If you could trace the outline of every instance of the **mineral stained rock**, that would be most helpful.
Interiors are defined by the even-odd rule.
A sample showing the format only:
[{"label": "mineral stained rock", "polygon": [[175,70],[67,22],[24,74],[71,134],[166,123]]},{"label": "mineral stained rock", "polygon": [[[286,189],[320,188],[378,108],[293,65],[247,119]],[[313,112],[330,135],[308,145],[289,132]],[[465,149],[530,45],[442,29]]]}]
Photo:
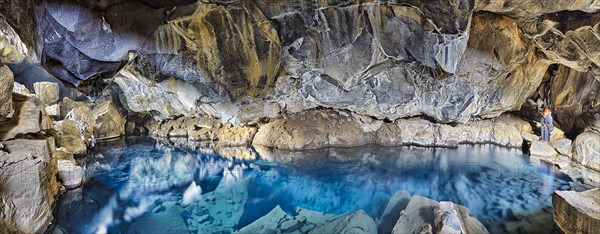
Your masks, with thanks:
[{"label": "mineral stained rock", "polygon": [[126,119],[122,115],[116,106],[110,101],[106,101],[94,107],[92,111],[92,114],[95,120],[95,125],[93,128],[93,132],[97,139],[102,139],[118,137],[124,135],[125,129]]},{"label": "mineral stained rock", "polygon": [[[323,2],[287,1],[203,1],[169,10],[156,8],[164,5],[151,2],[120,1],[113,5],[99,3],[73,4],[66,8],[54,0],[45,0],[41,7],[41,36],[60,35],[44,42],[43,53],[47,59],[45,64],[54,75],[86,89],[95,85],[105,85],[96,77],[115,77],[109,88],[122,90],[121,101],[130,111],[150,114],[159,120],[208,115],[236,125],[254,123],[263,118],[275,118],[288,113],[294,113],[320,106],[345,110],[379,119],[394,119],[425,115],[438,122],[465,122],[474,118],[494,118],[508,111],[519,110],[528,97],[549,97],[555,105],[561,122],[569,132],[575,119],[598,108],[593,88],[596,84],[598,43],[597,4],[588,0],[544,4],[534,1],[448,1],[423,2],[413,1]],[[183,4],[191,1],[168,2],[168,6]],[[121,70],[117,69],[123,59],[128,62]],[[586,12],[578,15],[565,11],[576,10]],[[144,18],[144,23],[133,19]]]},{"label": "mineral stained rock", "polygon": [[552,195],[553,212],[554,222],[561,231],[565,233],[593,233],[597,232],[600,225],[600,189],[594,189],[582,192],[568,191],[555,191]]},{"label": "mineral stained rock", "polygon": [[51,120],[45,113],[44,107],[41,101],[32,95],[28,96],[25,96],[17,94],[13,94],[13,102],[15,113],[9,122],[0,125],[0,139],[5,140],[13,139],[19,135],[35,134],[51,128]]},{"label": "mineral stained rock", "polygon": [[58,121],[54,123],[54,128],[57,133],[57,146],[65,148],[69,152],[76,155],[82,154],[86,152],[87,150],[81,130],[78,125],[78,123],[72,120],[66,120]]},{"label": "mineral stained rock", "polygon": [[4,119],[8,117],[13,113],[12,92],[13,88],[14,80],[13,74],[7,66],[2,66],[0,69],[0,120]]}]

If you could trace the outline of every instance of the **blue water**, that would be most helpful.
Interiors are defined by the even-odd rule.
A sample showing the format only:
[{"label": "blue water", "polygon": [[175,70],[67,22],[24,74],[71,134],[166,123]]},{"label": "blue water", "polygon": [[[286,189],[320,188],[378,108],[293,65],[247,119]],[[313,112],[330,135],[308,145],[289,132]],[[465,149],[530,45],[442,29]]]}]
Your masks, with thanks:
[{"label": "blue water", "polygon": [[[569,177],[546,166],[534,163],[519,150],[487,145],[467,145],[454,148],[388,147],[372,145],[352,148],[336,148],[299,152],[246,148],[214,149],[207,147],[180,147],[173,143],[144,138],[99,147],[83,161],[87,170],[83,188],[68,191],[62,197],[57,211],[56,224],[69,233],[89,233],[99,231],[114,233],[153,233],[160,232],[227,233],[240,229],[266,214],[278,205],[291,216],[300,208],[331,214],[342,214],[362,209],[375,219],[380,217],[391,195],[400,190],[406,190],[412,195],[419,195],[440,201],[450,201],[464,206],[493,233],[522,232],[550,233],[555,231],[552,221],[551,195],[554,190],[570,190]],[[193,182],[202,191],[195,195],[190,188]],[[191,199],[183,199],[186,190]]]}]

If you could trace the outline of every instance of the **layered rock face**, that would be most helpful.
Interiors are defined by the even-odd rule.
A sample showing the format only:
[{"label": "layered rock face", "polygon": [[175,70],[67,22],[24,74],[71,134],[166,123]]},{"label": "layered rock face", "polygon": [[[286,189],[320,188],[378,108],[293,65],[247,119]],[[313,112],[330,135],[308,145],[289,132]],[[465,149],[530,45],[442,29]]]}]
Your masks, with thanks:
[{"label": "layered rock face", "polygon": [[0,231],[4,233],[13,233],[17,232],[28,233],[39,233],[44,232],[52,220],[53,205],[58,194],[59,186],[56,179],[57,170],[56,167],[56,160],[51,157],[49,146],[52,143],[45,140],[12,140],[4,143],[10,154],[0,150],[0,184],[2,188],[0,191]]},{"label": "layered rock face", "polygon": [[597,232],[600,225],[600,189],[597,188],[583,192],[567,191],[555,191],[552,196],[554,222],[561,231],[565,233],[592,233]]},{"label": "layered rock face", "polygon": [[[244,124],[320,106],[346,110],[380,119],[395,119],[421,115],[430,117],[437,122],[465,122],[471,119],[496,117],[507,111],[519,110],[528,97],[552,100],[564,125],[570,130],[573,120],[596,109],[596,93],[579,89],[583,83],[594,82],[594,74],[598,74],[598,42],[597,5],[589,1],[563,2],[541,4],[536,2],[492,1],[438,1],[423,3],[417,1],[331,2],[279,1],[205,1],[175,8],[156,9],[161,4],[118,1],[114,4],[89,3],[82,5],[75,3],[58,4],[49,0],[40,7],[42,37],[56,35],[44,42],[45,64],[54,75],[91,92],[107,83],[95,77],[115,77],[111,87],[122,90],[121,102],[134,112],[148,113],[158,119],[168,119],[180,116],[196,116],[209,115],[234,124]],[[573,98],[565,97],[557,87],[566,87]],[[552,64],[561,64],[558,74],[548,67]],[[127,51],[136,51],[135,58],[127,59]],[[124,58],[128,61],[122,70],[117,69]],[[166,4],[170,6],[191,2],[185,1]],[[142,15],[145,21],[137,21],[135,15]],[[581,81],[572,81],[571,76],[579,76]]]}]

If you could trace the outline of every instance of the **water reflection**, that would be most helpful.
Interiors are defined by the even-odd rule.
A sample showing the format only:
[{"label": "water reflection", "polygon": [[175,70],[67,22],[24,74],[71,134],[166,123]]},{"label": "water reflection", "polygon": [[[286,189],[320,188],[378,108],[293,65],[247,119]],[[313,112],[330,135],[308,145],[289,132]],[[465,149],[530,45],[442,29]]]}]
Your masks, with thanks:
[{"label": "water reflection", "polygon": [[253,222],[279,205],[283,210],[292,215],[300,208],[332,214],[341,214],[362,209],[375,219],[380,217],[390,196],[399,189],[438,200],[445,200],[466,206],[491,232],[552,232],[551,193],[556,189],[570,189],[568,177],[542,165],[532,162],[518,150],[487,145],[463,146],[456,148],[382,147],[374,145],[354,148],[335,148],[298,152],[277,150],[259,147],[247,148],[213,149],[207,146],[194,148],[175,146],[179,143],[142,139],[125,145],[101,147],[87,162],[88,179],[83,188],[71,191],[64,197],[59,208],[58,224],[69,232],[86,233],[99,231],[118,232],[190,232],[199,233],[232,232]]}]

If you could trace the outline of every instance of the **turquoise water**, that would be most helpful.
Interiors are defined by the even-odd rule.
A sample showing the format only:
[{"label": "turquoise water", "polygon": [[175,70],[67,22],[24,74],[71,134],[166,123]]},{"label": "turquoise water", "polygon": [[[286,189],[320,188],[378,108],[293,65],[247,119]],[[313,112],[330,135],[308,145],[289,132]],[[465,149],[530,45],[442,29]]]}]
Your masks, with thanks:
[{"label": "turquoise water", "polygon": [[158,232],[227,233],[240,229],[266,214],[278,205],[289,214],[293,215],[300,208],[331,214],[341,214],[362,209],[375,219],[380,217],[391,195],[396,191],[403,190],[439,201],[451,201],[469,208],[471,215],[479,219],[492,233],[519,232],[551,233],[555,231],[552,221],[551,194],[555,189],[568,190],[571,178],[546,166],[533,163],[519,150],[487,145],[466,145],[455,148],[387,147],[373,145],[353,148],[337,148],[300,152],[294,152],[248,148],[214,149],[199,147],[179,147],[173,143],[144,138],[129,141],[125,144],[110,144],[98,147],[92,155],[85,159],[86,177],[82,188],[68,191],[61,198],[56,217],[56,224],[69,233],[89,233],[99,231],[114,233],[154,233]]}]

